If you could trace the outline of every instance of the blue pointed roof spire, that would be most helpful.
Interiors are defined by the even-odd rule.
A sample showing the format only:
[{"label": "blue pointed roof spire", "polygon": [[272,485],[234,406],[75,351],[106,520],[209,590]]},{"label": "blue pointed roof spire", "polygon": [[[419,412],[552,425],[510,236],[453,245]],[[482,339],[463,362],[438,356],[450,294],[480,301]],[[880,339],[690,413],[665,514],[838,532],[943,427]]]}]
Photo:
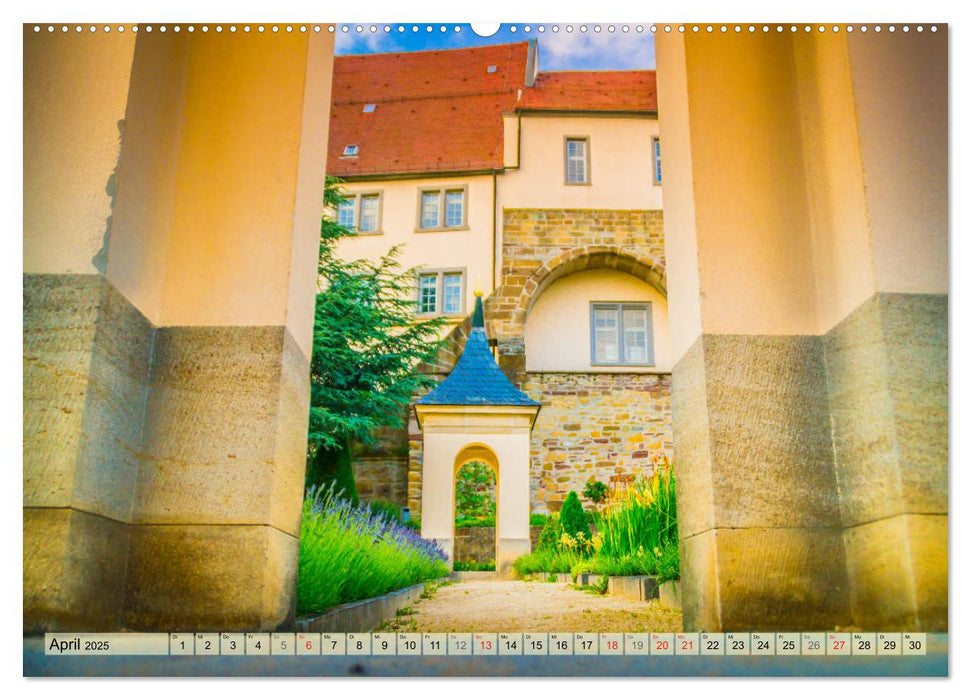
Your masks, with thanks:
[{"label": "blue pointed roof spire", "polygon": [[415,403],[421,405],[534,406],[541,406],[540,402],[533,400],[513,385],[498,366],[489,347],[484,325],[484,315],[481,291],[477,289],[475,310],[472,317],[472,327],[463,352],[450,374],[434,389]]}]

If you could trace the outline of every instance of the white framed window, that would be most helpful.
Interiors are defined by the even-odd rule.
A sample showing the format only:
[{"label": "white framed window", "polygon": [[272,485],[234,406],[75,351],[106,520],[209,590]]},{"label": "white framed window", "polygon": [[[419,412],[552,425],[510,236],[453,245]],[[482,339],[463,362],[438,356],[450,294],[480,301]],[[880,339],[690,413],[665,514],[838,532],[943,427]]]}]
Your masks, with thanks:
[{"label": "white framed window", "polygon": [[342,155],[344,157],[358,157],[359,147],[357,144],[350,144],[345,146]]},{"label": "white framed window", "polygon": [[652,176],[653,184],[657,186],[661,185],[661,158],[660,141],[659,137],[652,137]]},{"label": "white framed window", "polygon": [[381,232],[381,214],[382,192],[377,192],[348,194],[337,208],[337,222],[341,225],[361,233],[375,234]]},{"label": "white framed window", "polygon": [[420,190],[418,208],[418,230],[437,230],[458,229],[467,228],[467,187],[423,189]]},{"label": "white framed window", "polygon": [[649,366],[654,364],[653,332],[651,304],[647,302],[591,302],[591,365],[626,365]]},{"label": "white framed window", "polygon": [[565,160],[565,171],[564,180],[566,185],[586,185],[590,183],[589,149],[589,137],[566,137],[564,154]]},{"label": "white framed window", "polygon": [[446,315],[460,315],[464,313],[465,284],[465,271],[457,269],[445,270],[422,270],[418,276],[418,313],[425,315],[441,314]]}]

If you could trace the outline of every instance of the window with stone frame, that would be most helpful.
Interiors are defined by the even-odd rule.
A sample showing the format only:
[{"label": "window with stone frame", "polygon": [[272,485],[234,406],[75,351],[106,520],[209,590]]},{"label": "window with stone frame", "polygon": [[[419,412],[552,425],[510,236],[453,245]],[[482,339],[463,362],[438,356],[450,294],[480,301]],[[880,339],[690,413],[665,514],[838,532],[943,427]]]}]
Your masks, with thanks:
[{"label": "window with stone frame", "polygon": [[356,193],[345,196],[337,210],[337,220],[339,224],[360,233],[379,233],[381,222],[381,192],[374,193]]},{"label": "window with stone frame", "polygon": [[428,270],[418,273],[418,313],[425,315],[460,315],[464,313],[465,274],[463,270]]},{"label": "window with stone frame", "polygon": [[442,188],[424,189],[420,191],[418,218],[418,230],[436,230],[461,229],[467,227],[467,201],[468,195],[467,188],[463,186]]},{"label": "window with stone frame", "polygon": [[565,183],[569,185],[582,185],[589,184],[589,139],[585,137],[567,137],[565,141]]},{"label": "window with stone frame", "polygon": [[651,304],[647,302],[591,302],[591,365],[623,365],[650,366],[654,364],[653,334]]}]

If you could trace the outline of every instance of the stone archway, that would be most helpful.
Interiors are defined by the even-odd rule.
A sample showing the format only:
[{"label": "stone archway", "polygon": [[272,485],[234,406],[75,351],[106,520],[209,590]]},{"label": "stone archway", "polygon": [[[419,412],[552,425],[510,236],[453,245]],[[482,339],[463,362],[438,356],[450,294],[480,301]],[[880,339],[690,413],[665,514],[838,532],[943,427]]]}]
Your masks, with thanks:
[{"label": "stone archway", "polygon": [[641,246],[625,246],[604,244],[569,248],[536,263],[527,276],[512,276],[489,298],[490,321],[499,351],[499,365],[510,379],[518,386],[522,386],[525,370],[525,329],[526,319],[534,303],[550,285],[566,276],[588,270],[602,269],[615,270],[629,274],[648,283],[666,297],[667,283],[663,251],[651,250]]},{"label": "stone archway", "polygon": [[459,481],[464,469],[477,464],[483,465],[491,472],[492,480],[492,491],[491,498],[494,508],[495,521],[492,557],[493,561],[498,561],[499,523],[499,490],[500,476],[499,461],[494,451],[485,445],[477,444],[470,444],[461,450],[455,459],[453,478],[453,509],[452,518],[455,561],[463,560],[458,553],[459,549],[459,536],[457,523],[459,518],[458,506],[459,494]]}]

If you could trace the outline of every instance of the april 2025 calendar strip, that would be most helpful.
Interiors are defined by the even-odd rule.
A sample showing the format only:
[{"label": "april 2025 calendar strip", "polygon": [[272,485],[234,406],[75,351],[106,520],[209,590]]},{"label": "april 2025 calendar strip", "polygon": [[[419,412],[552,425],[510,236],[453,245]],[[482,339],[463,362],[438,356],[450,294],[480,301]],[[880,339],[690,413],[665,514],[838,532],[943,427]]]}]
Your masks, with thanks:
[{"label": "april 2025 calendar strip", "polygon": [[45,655],[53,656],[648,656],[926,656],[926,633],[898,632],[744,632],[710,633],[423,633],[385,632],[363,633],[316,633],[250,632],[180,633],[45,634]]}]

